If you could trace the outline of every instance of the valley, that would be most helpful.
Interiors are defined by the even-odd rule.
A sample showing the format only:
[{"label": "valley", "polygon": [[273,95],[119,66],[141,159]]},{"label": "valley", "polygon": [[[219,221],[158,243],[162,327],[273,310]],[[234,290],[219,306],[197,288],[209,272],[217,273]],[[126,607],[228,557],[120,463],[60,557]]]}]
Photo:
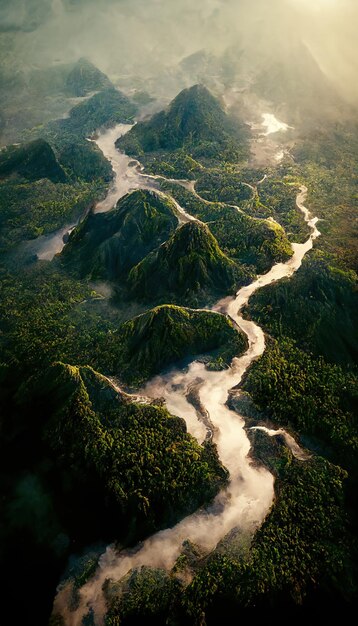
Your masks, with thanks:
[{"label": "valley", "polygon": [[47,3],[31,0],[35,16],[26,26],[22,21],[29,9],[0,8],[7,25],[0,33],[1,72],[0,155],[0,578],[3,626],[19,623],[55,626],[215,626],[224,622],[233,626],[248,617],[275,621],[285,615],[313,620],[353,609],[357,593],[358,376],[357,205],[357,106],[327,70],[311,38],[320,16],[299,3],[274,0],[268,14],[262,0],[236,6],[231,2],[182,9],[163,3],[66,2]]}]

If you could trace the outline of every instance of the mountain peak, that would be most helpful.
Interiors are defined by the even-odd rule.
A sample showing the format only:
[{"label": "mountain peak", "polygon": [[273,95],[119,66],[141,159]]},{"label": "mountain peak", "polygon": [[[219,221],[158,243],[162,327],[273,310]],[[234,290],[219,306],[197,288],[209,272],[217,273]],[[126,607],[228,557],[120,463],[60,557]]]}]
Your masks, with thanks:
[{"label": "mountain peak", "polygon": [[173,305],[164,304],[149,310],[122,324],[116,334],[116,344],[120,347],[117,367],[123,380],[132,380],[150,377],[165,367],[189,355],[198,354],[224,348],[224,352],[229,351],[228,359],[247,348],[246,338],[234,328],[230,320],[223,315],[209,311],[197,311]]},{"label": "mountain peak", "polygon": [[148,120],[137,124],[123,137],[119,139],[116,145],[130,154],[137,155],[143,153],[164,150],[176,150],[184,147],[198,156],[205,156],[208,150],[216,155],[227,146],[247,139],[242,132],[242,125],[234,121],[226,114],[217,98],[202,84],[197,84],[182,90],[169,105],[167,109],[158,113]]},{"label": "mountain peak", "polygon": [[66,265],[73,267],[83,275],[90,275],[94,278],[99,277],[115,280],[127,272],[145,256],[165,241],[175,229],[178,222],[174,203],[169,199],[158,195],[148,190],[136,190],[121,198],[114,209],[106,213],[90,214],[72,233],[69,241],[62,254],[62,258]]},{"label": "mountain peak", "polygon": [[66,90],[70,96],[77,97],[82,97],[87,95],[92,92],[101,90],[113,87],[113,86],[109,78],[90,61],[82,56],[76,63],[68,75],[66,81]]},{"label": "mountain peak", "polygon": [[156,250],[151,253],[132,269],[129,275],[129,285],[132,292],[138,298],[151,301],[155,300],[159,301],[172,296],[182,302],[190,301],[194,294],[208,290],[217,293],[233,289],[238,279],[239,268],[220,249],[216,240],[206,225],[196,222],[190,222],[178,228],[169,239]]}]

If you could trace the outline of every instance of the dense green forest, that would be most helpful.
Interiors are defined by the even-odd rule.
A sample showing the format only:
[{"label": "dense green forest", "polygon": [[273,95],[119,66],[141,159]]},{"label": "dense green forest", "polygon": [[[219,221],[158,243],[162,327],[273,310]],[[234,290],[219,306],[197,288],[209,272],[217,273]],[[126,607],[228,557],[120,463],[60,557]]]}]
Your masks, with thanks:
[{"label": "dense green forest", "polygon": [[39,236],[50,233],[66,225],[77,221],[105,192],[106,187],[112,178],[111,166],[96,146],[87,140],[99,127],[132,120],[137,107],[120,93],[112,88],[93,96],[88,100],[77,105],[70,111],[68,118],[41,125],[26,133],[25,138],[31,141],[20,146],[11,146],[0,152],[0,217],[1,231],[0,235],[1,247],[8,248],[21,241],[34,239]]},{"label": "dense green forest", "polygon": [[[251,366],[231,396],[244,391],[251,407],[245,416],[252,465],[267,468],[275,477],[275,498],[261,526],[244,531],[234,526],[209,555],[187,540],[172,570],[140,567],[119,580],[107,579],[104,585],[106,626],[143,623],[205,626],[236,622],[250,615],[352,607],[357,590],[357,358],[356,139],[352,125],[313,122],[290,130],[285,159],[257,166],[249,150],[255,132],[248,126],[246,110],[236,118],[224,110],[224,101],[199,84],[181,91],[163,111],[145,118],[154,98],[136,89],[118,90],[104,73],[84,58],[75,63],[59,65],[54,74],[33,70],[30,82],[19,76],[10,84],[14,103],[3,97],[5,115],[24,102],[24,84],[32,108],[43,90],[60,102],[27,122],[19,118],[4,135],[22,141],[0,151],[0,483],[2,492],[0,536],[1,584],[14,607],[21,587],[23,605],[39,625],[48,623],[55,591],[61,577],[72,585],[72,609],[79,603],[82,586],[96,574],[99,556],[109,542],[130,549],[153,533],[176,524],[182,518],[209,503],[223,489],[218,508],[225,507],[225,488],[231,479],[211,435],[202,443],[188,433],[184,419],[169,413],[162,398],[144,402],[135,395],[146,381],[175,367],[183,371],[196,357],[221,374],[250,347],[247,338],[230,318],[209,308],[292,256],[291,243],[306,242],[310,231],[295,203],[299,186],[308,186],[307,208],[319,218],[320,237],[295,274],[257,291],[242,314],[265,330],[266,350]],[[94,208],[113,186],[113,167],[90,138],[118,123],[131,124],[144,115],[115,145],[141,161],[146,173],[158,173],[155,190],[136,189],[120,198],[111,211],[96,214]],[[49,261],[39,259],[36,251],[39,238],[70,227],[62,252]],[[305,450],[305,461],[294,457],[282,436],[271,437],[254,426],[285,427]],[[271,86],[261,76],[252,88],[256,94],[271,95]],[[300,99],[291,116],[297,124],[306,106]],[[182,223],[176,202],[195,219]],[[67,626],[60,614],[51,617],[52,626]],[[325,81],[317,84],[317,93],[331,93]],[[307,77],[309,85],[318,77],[316,66]],[[239,401],[230,403],[231,410],[241,412]],[[81,624],[94,623],[90,612]]]},{"label": "dense green forest", "polygon": [[208,225],[209,229],[217,240],[222,250],[229,256],[239,262],[248,277],[253,276],[257,273],[263,273],[271,268],[274,262],[285,261],[292,255],[292,250],[284,230],[279,223],[275,223],[272,219],[262,219],[250,216],[245,211],[221,202],[207,202],[192,194],[184,188],[166,182],[162,185],[163,189],[169,191],[177,201],[187,208],[188,212]]},{"label": "dense green forest", "polygon": [[242,270],[220,250],[217,242],[205,224],[197,222],[190,222],[183,225],[161,246],[146,257],[129,272],[128,281],[131,294],[137,298],[151,301],[154,297],[183,302],[191,301],[196,296],[199,301],[205,299],[206,292],[217,294],[224,293],[233,293],[242,276]]},{"label": "dense green forest", "polygon": [[[227,623],[234,623],[238,615],[244,618],[254,614],[274,618],[279,610],[294,611],[297,605],[310,604],[318,595],[325,604],[325,608],[332,611],[342,597],[353,599],[354,593],[349,574],[355,554],[352,550],[350,529],[344,509],[344,471],[321,458],[310,461],[306,465],[298,464],[285,449],[274,446],[269,450],[265,447],[265,462],[273,461],[280,487],[274,507],[255,537],[250,549],[233,550],[233,542],[227,539],[215,553],[204,559],[193,546],[191,552],[185,549],[171,573],[145,568],[136,570],[116,584],[107,583],[106,594],[109,609],[106,619],[108,626],[136,623],[140,619],[159,624],[171,623],[200,624],[204,616],[207,624],[217,624],[224,612]],[[177,576],[178,570],[193,559],[200,565],[191,583],[186,587]],[[326,568],[320,567],[323,560]]]},{"label": "dense green forest", "polygon": [[[196,159],[233,162],[238,159],[245,159],[248,154],[248,128],[243,124],[233,120],[224,112],[220,104],[203,85],[194,85],[193,87],[183,90],[171,103],[167,111],[160,112],[147,121],[139,123],[125,136],[117,141],[117,147],[134,156],[142,157],[148,153],[152,169],[159,173],[156,166],[156,161],[166,160],[166,155],[175,152],[169,158],[169,164],[172,168],[173,177],[180,178],[182,173],[181,168],[186,166],[193,173],[198,168],[195,164]],[[179,162],[179,172],[175,166],[177,156],[183,155]]]},{"label": "dense green forest", "polygon": [[169,235],[173,233],[178,223],[175,206],[169,198],[162,198],[151,192],[144,190],[139,190],[127,195],[119,201],[114,209],[102,214],[89,214],[70,235],[69,241],[62,253],[62,259],[64,266],[81,277],[87,276],[112,280],[118,280],[126,276],[132,267],[138,264],[145,256],[165,242]]}]

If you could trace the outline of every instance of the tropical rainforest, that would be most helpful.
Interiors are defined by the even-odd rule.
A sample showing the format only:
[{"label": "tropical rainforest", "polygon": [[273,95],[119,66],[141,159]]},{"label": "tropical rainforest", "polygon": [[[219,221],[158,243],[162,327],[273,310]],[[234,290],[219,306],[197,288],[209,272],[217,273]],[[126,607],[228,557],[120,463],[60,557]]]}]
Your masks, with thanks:
[{"label": "tropical rainforest", "polygon": [[355,609],[358,590],[358,287],[357,204],[358,94],[354,80],[356,6],[353,0],[311,3],[291,0],[192,3],[155,1],[5,0],[0,7],[0,551],[1,623],[58,626],[122,626],[141,624],[180,626],[237,625],[243,620],[318,619]]}]

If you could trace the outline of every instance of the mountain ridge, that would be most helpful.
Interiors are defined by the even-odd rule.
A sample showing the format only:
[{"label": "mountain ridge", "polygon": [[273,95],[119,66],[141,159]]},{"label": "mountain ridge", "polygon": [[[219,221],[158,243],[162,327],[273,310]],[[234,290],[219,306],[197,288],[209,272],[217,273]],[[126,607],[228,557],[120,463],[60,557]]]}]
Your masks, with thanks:
[{"label": "mountain ridge", "polygon": [[61,255],[63,263],[67,266],[73,268],[82,275],[105,278],[112,280],[118,279],[125,274],[144,257],[166,240],[176,227],[178,223],[174,204],[169,198],[165,198],[147,190],[137,190],[128,194],[119,200],[115,208],[105,213],[90,213],[87,217],[71,234],[68,242]]}]

